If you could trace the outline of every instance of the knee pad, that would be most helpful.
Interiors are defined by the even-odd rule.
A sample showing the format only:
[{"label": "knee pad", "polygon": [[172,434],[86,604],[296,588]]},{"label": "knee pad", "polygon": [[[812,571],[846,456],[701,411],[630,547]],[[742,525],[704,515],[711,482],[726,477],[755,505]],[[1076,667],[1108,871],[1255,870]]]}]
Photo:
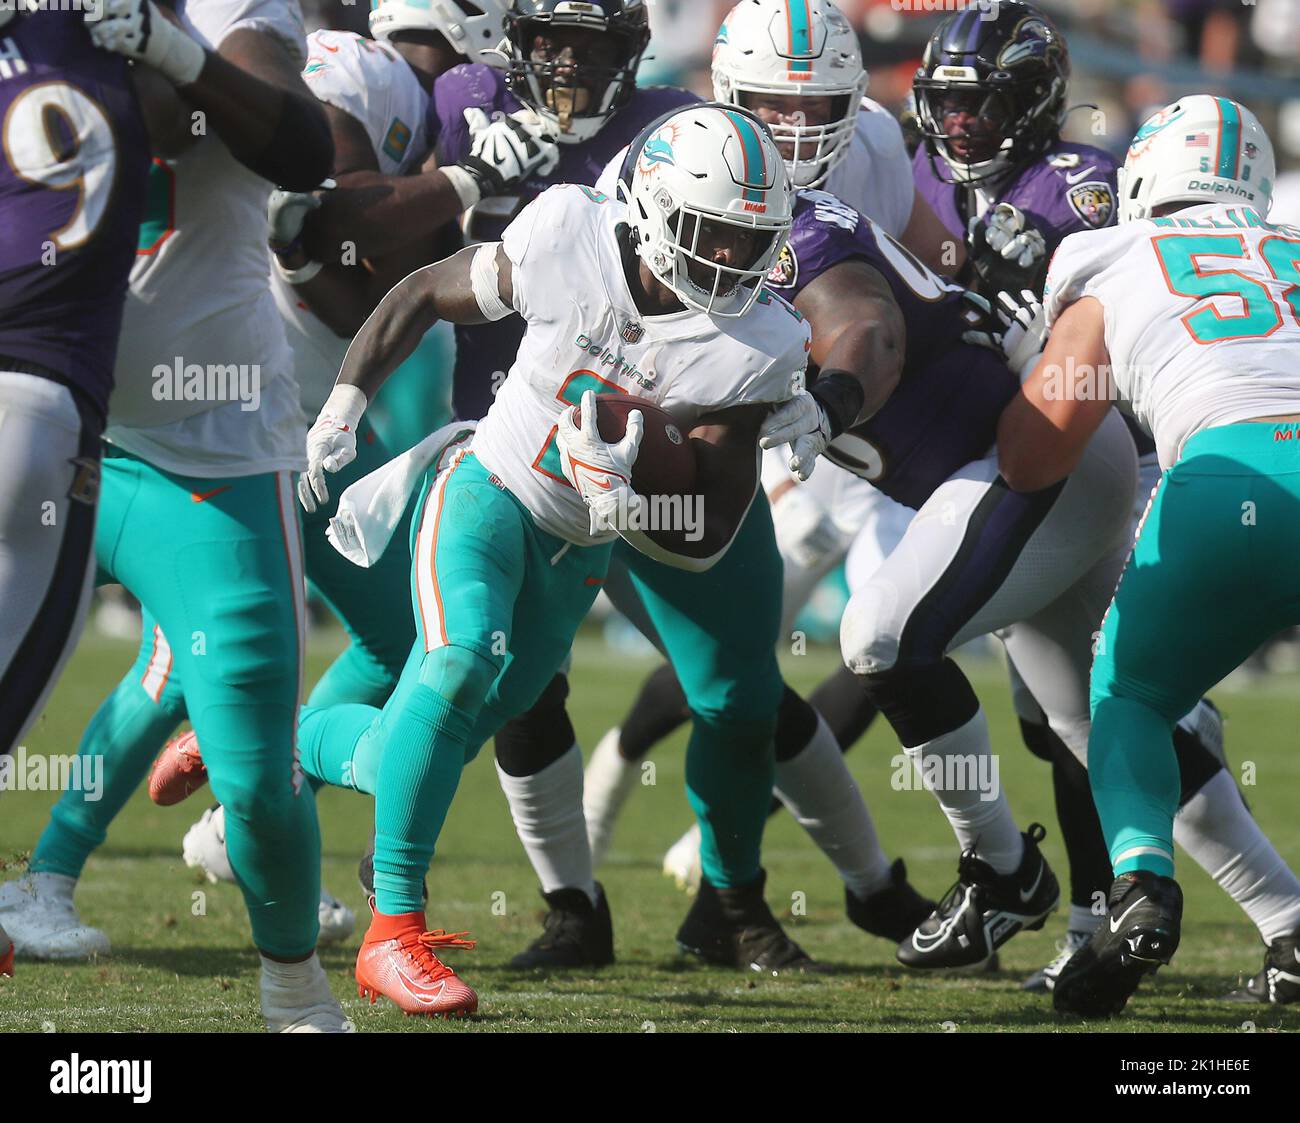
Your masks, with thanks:
[{"label": "knee pad", "polygon": [[963,672],[951,659],[944,658],[939,664],[903,667],[863,676],[862,681],[872,701],[888,719],[904,747],[914,747],[933,740],[968,723],[979,710],[979,702]]},{"label": "knee pad", "polygon": [[452,705],[471,714],[478,714],[499,672],[499,668],[488,659],[466,648],[445,644],[426,653],[421,663],[419,675],[419,682],[434,691]]},{"label": "knee pad", "polygon": [[891,671],[898,664],[901,628],[897,619],[897,592],[890,587],[876,582],[869,582],[852,595],[842,618],[840,633],[841,654],[845,665],[857,675],[873,675]]},{"label": "knee pad", "polygon": [[569,689],[567,676],[557,673],[537,701],[528,711],[511,719],[495,734],[496,760],[502,771],[511,776],[528,776],[539,772],[558,759],[576,743],[577,739],[566,705]]}]

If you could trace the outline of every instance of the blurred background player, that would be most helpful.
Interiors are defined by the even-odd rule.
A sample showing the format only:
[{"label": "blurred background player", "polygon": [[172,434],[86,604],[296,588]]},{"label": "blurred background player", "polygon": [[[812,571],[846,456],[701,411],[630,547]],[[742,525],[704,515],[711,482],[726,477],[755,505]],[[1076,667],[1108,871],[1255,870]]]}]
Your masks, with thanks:
[{"label": "blurred background player", "polygon": [[[0,11],[0,121],[4,121],[0,165],[0,415],[7,466],[0,500],[0,754],[12,752],[43,707],[83,625],[94,577],[91,563],[100,479],[100,442],[113,383],[114,363],[149,163],[148,140],[125,60],[95,47],[78,12],[9,10]],[[0,927],[0,973],[12,970],[14,946]]]},{"label": "blurred background player", "polygon": [[71,897],[85,861],[146,770],[160,735],[135,735],[137,725],[152,726],[174,665],[191,721],[206,747],[214,792],[224,805],[230,862],[244,895],[262,962],[262,1010],[271,1031],[347,1031],[316,955],[321,848],[313,798],[297,762],[296,725],[304,624],[301,539],[293,505],[291,473],[302,466],[300,414],[290,354],[269,285],[263,230],[268,181],[304,191],[324,180],[333,158],[327,121],[299,77],[304,43],[300,10],[282,0],[197,0],[177,16],[146,0],[106,0],[101,18],[87,23],[97,44],[132,59],[156,153],[129,293],[112,403],[96,549],[102,576],[125,584],[143,604],[145,629],[137,663],[94,717],[78,751],[105,757],[102,801],[70,789],[56,805],[25,877],[0,888],[0,914],[23,955],[70,959],[109,950],[104,933],[80,925]]},{"label": "blurred background player", "polygon": [[[1275,164],[1272,144],[1253,112],[1226,98],[1195,94],[1163,109],[1137,131],[1120,177],[1121,229],[1069,238],[1052,262],[1046,313],[1052,330],[1043,358],[1002,419],[999,432],[1000,467],[1011,486],[1027,492],[1053,486],[1110,410],[1111,392],[1092,400],[1044,389],[1053,372],[1068,362],[1111,374],[1113,389],[1155,437],[1164,473],[1154,491],[1133,551],[1105,618],[1092,671],[1092,728],[1088,743],[1089,774],[1116,879],[1108,895],[1109,920],[1065,966],[1054,987],[1056,1008],[1094,1017],[1119,1013],[1143,975],[1170,961],[1179,944],[1183,894],[1172,877],[1175,813],[1184,820],[1174,730],[1181,715],[1281,626],[1300,623],[1300,598],[1288,560],[1295,553],[1300,471],[1291,438],[1300,430],[1300,311],[1290,297],[1300,283],[1300,231],[1267,223]],[[1246,896],[1233,893],[1259,928],[1267,948],[1264,967],[1241,997],[1284,1003],[1300,997],[1296,960],[1300,923],[1297,881],[1246,814],[1238,816],[1237,831],[1218,842],[1214,856]],[[1220,774],[1204,794],[1240,806],[1230,777]]]}]

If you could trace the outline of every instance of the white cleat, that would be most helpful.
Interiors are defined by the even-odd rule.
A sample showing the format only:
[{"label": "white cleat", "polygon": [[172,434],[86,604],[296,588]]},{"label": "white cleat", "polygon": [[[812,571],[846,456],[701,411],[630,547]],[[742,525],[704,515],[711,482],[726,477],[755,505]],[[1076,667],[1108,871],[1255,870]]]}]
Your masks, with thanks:
[{"label": "white cleat", "polygon": [[227,856],[225,840],[224,807],[217,805],[204,811],[200,819],[190,827],[183,839],[182,848],[183,860],[188,867],[201,869],[210,882],[226,881],[233,882],[235,878]]},{"label": "white cleat", "polygon": [[583,805],[593,866],[600,864],[609,849],[618,815],[640,776],[639,763],[625,760],[619,752],[619,728],[615,727],[608,731],[595,746],[585,771]]},{"label": "white cleat", "polygon": [[698,824],[693,824],[689,830],[665,853],[662,868],[664,875],[673,878],[678,888],[692,894],[698,890],[702,875],[700,856],[701,833]]},{"label": "white cleat", "polygon": [[[187,831],[182,844],[183,859],[188,867],[201,869],[211,883],[236,880],[226,850],[224,810],[219,804],[204,811],[200,819]],[[353,911],[322,887],[319,905],[320,945],[335,944],[347,939],[355,929],[355,916]]]},{"label": "white cleat", "polygon": [[285,964],[262,957],[261,1006],[269,1033],[353,1033],[355,1029],[330,990],[326,975],[314,952],[310,959],[299,963]]},{"label": "white cleat", "polygon": [[319,905],[319,928],[318,944],[322,946],[339,943],[347,939],[355,929],[355,916],[352,910],[322,887]]},{"label": "white cleat", "polygon": [[66,960],[83,959],[108,954],[110,945],[105,932],[82,924],[73,902],[76,878],[48,873],[31,873],[23,877],[0,885],[0,920],[13,943],[18,955],[37,959]]}]

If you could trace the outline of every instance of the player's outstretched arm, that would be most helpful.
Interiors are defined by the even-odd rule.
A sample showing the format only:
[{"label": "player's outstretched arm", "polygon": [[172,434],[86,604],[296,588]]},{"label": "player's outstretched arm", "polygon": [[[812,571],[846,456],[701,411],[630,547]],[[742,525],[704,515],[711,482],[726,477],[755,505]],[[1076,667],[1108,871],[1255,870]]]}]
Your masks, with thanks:
[{"label": "player's outstretched arm", "polygon": [[818,457],[835,437],[861,423],[880,409],[899,384],[905,355],[905,323],[891,291],[881,274],[861,261],[845,260],[825,272],[799,294],[794,305],[812,327],[812,360],[820,369],[820,375],[810,392],[800,394],[779,408],[763,425],[761,443],[764,448],[791,446],[790,468],[802,479],[809,479]]},{"label": "player's outstretched arm", "polygon": [[153,68],[175,85],[185,100],[205,114],[204,126],[218,134],[237,160],[259,175],[290,190],[311,190],[327,177],[334,155],[325,116],[303,82],[287,44],[270,32],[248,28],[237,29],[211,52],[184,30],[175,16],[149,0],[102,0],[99,12],[85,19],[95,45]]},{"label": "player's outstretched arm", "polygon": [[334,388],[307,436],[308,468],[297,485],[300,500],[309,514],[330,498],[325,474],[339,471],[356,457],[356,428],[369,403],[391,373],[412,354],[424,335],[441,319],[460,324],[481,324],[505,317],[513,311],[513,266],[498,242],[468,248],[444,260],[414,272],[392,289],[383,299],[352,342]]},{"label": "player's outstretched arm", "polygon": [[[1056,321],[1045,349],[1034,370],[1005,409],[998,424],[999,471],[1010,487],[1021,492],[1039,491],[1061,481],[1075,469],[1089,441],[1110,408],[1113,394],[1102,304],[1089,296],[1070,306]],[[1080,386],[1079,378],[1092,379],[1092,386]]]},{"label": "player's outstretched arm", "polygon": [[932,271],[941,275],[956,276],[966,264],[967,254],[965,241],[954,236],[943,224],[922,194],[917,189],[910,219],[899,241]]}]

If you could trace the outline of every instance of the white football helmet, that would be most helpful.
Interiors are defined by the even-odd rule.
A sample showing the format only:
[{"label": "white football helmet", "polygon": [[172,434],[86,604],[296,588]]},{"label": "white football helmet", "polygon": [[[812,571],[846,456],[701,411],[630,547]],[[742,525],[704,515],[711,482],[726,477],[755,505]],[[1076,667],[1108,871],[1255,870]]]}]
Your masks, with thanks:
[{"label": "white football helmet", "polygon": [[744,0],[729,12],[716,37],[712,65],[713,94],[718,102],[744,106],[743,94],[790,95],[837,98],[832,119],[823,125],[771,125],[771,132],[778,143],[794,143],[794,154],[786,164],[796,187],[819,188],[849,149],[869,77],[863,66],[859,42],[847,18],[831,0]]},{"label": "white football helmet", "polygon": [[1270,206],[1276,169],[1272,142],[1251,110],[1227,98],[1203,94],[1187,96],[1157,112],[1142,125],[1132,141],[1124,166],[1118,170],[1119,216],[1120,223],[1150,218],[1158,207],[1171,202],[1212,202],[1248,204],[1266,218]]},{"label": "white football helmet", "polygon": [[503,68],[507,57],[500,48],[505,35],[506,10],[504,0],[475,0],[468,2],[453,0],[371,0],[370,31],[376,39],[387,40],[395,33],[403,31],[430,31],[440,33],[452,48],[473,61]]},{"label": "white football helmet", "polygon": [[[764,280],[778,260],[792,227],[794,198],[783,161],[772,137],[764,125],[746,111],[723,105],[696,105],[681,110],[653,125],[634,145],[635,156],[619,188],[628,202],[629,221],[638,253],[659,280],[687,306],[715,316],[738,317],[749,311],[758,298]],[[715,237],[724,226],[755,236],[745,260],[724,266],[699,253],[701,236]]]}]

